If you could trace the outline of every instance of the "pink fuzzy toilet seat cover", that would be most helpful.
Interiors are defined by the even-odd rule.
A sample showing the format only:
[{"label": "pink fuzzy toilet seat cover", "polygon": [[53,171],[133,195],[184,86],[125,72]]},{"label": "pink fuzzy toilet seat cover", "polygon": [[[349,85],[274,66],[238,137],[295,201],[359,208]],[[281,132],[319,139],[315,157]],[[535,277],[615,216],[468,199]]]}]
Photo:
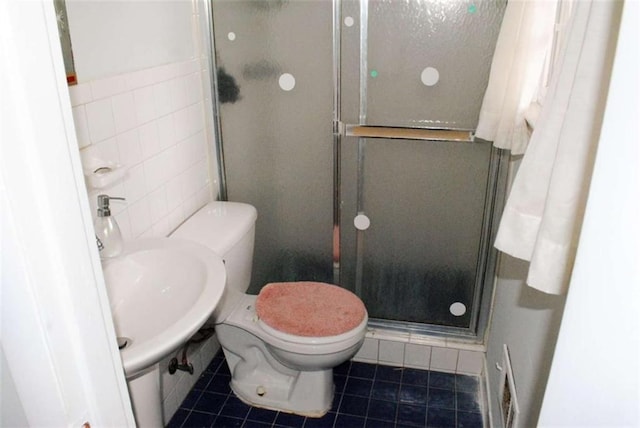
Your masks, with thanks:
[{"label": "pink fuzzy toilet seat cover", "polygon": [[318,282],[285,282],[268,284],[262,288],[256,302],[256,309],[258,317],[267,325],[282,332],[293,335],[311,337],[322,337],[339,335],[355,328],[362,322],[366,312],[363,302],[354,294],[347,290],[337,286]]}]

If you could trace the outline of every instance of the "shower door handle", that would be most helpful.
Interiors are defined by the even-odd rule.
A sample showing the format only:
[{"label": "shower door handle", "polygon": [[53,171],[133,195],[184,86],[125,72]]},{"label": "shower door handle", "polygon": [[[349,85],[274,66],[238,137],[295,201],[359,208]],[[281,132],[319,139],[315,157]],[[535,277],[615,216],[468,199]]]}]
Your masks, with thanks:
[{"label": "shower door handle", "polygon": [[371,126],[356,125],[344,125],[344,135],[348,136],[368,138],[403,139],[430,141],[473,142],[474,137],[472,131],[458,130],[436,129],[397,127]]}]

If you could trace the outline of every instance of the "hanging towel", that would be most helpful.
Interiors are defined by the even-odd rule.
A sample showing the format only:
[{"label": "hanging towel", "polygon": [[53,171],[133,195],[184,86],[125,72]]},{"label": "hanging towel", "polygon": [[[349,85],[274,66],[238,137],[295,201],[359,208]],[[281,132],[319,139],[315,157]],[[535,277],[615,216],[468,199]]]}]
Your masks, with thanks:
[{"label": "hanging towel", "polygon": [[546,293],[560,294],[566,291],[573,266],[604,109],[622,3],[615,1],[584,1],[576,2],[570,24],[548,92],[509,196],[496,239],[496,248],[518,258],[531,261],[526,283]]},{"label": "hanging towel", "polygon": [[479,138],[491,141],[496,147],[511,150],[512,154],[521,154],[525,151],[530,135],[526,119],[526,115],[532,103],[536,101],[541,79],[552,43],[556,9],[556,1],[510,0],[507,5],[493,57],[490,76],[480,112],[478,125],[475,134]]}]

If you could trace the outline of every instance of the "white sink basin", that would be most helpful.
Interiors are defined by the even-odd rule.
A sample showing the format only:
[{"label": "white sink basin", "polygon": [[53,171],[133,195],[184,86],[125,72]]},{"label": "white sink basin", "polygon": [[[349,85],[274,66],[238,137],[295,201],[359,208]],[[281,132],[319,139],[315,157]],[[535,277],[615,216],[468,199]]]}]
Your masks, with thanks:
[{"label": "white sink basin", "polygon": [[225,268],[221,258],[207,248],[194,242],[171,238],[137,240],[126,243],[122,256],[102,262],[117,337],[128,340],[127,345],[120,350],[126,377],[130,378],[148,367],[152,366],[184,344],[207,320],[222,297],[226,280]]}]

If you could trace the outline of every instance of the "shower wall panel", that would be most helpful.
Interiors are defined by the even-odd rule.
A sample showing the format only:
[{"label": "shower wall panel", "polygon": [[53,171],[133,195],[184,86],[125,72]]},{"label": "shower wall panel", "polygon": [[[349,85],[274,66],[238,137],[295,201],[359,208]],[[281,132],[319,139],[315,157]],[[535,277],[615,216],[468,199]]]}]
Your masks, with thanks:
[{"label": "shower wall panel", "polygon": [[441,0],[419,1],[376,0],[369,2],[367,40],[366,124],[378,125],[464,129],[475,130],[482,100],[486,87],[493,51],[500,26],[505,1],[459,1]]},{"label": "shower wall panel", "polygon": [[229,200],[251,203],[258,209],[253,278],[250,292],[257,292],[266,282],[294,280],[332,280],[332,215],[333,203],[332,180],[333,162],[332,139],[333,60],[332,29],[332,4],[328,1],[239,0],[213,2],[219,90],[221,97],[220,111]]}]

